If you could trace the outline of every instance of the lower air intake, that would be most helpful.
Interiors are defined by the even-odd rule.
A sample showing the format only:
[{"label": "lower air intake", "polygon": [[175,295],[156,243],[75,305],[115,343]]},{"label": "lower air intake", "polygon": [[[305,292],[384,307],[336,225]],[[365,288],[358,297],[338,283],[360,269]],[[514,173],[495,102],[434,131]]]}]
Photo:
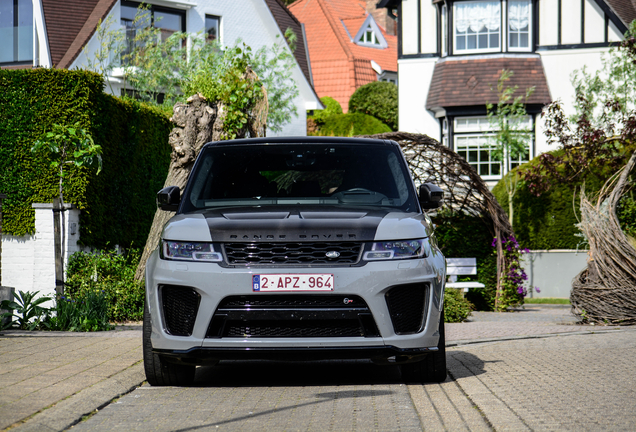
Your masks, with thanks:
[{"label": "lower air intake", "polygon": [[176,336],[189,336],[192,334],[198,310],[201,297],[195,290],[189,287],[166,285],[162,285],[160,288],[163,312],[166,330],[170,334]]},{"label": "lower air intake", "polygon": [[390,289],[385,296],[395,333],[398,334],[412,334],[422,331],[425,323],[429,285],[428,283],[419,283],[396,286]]}]

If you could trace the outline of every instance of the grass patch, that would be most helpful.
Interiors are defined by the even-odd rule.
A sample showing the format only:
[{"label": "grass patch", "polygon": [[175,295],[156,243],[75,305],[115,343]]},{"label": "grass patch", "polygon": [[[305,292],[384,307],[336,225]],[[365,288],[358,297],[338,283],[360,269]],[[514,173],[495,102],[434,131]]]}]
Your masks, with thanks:
[{"label": "grass patch", "polygon": [[570,300],[567,298],[525,298],[524,301],[525,304],[570,304]]}]

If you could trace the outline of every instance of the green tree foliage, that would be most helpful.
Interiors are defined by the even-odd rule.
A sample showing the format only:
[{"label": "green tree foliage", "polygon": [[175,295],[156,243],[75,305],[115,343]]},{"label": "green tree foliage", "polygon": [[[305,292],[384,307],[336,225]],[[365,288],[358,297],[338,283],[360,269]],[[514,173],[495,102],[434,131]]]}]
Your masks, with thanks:
[{"label": "green tree foliage", "polygon": [[[236,131],[244,124],[246,108],[263,97],[262,87],[266,91],[268,102],[268,127],[274,131],[278,131],[298,113],[293,100],[300,94],[291,76],[296,63],[292,51],[297,37],[290,28],[284,34],[286,41],[275,42],[271,47],[264,46],[254,52],[240,41],[224,50],[217,42],[209,42],[202,34],[174,33],[164,40],[161,36],[161,29],[144,24],[148,19],[148,9],[140,5],[132,26],[138,28],[129,52],[125,51],[126,46],[122,43],[121,30],[114,29],[106,30],[108,23],[100,23],[96,32],[101,47],[87,63],[88,68],[100,73],[110,72],[123,58],[124,81],[135,89],[135,96],[148,103],[158,105],[168,113],[176,102],[184,102],[191,94],[199,93],[211,100],[220,100],[225,104],[228,114],[224,128],[228,138],[232,138]],[[244,75],[249,67],[258,75],[261,83],[252,84]],[[106,57],[101,53],[110,49],[110,55]]]},{"label": "green tree foliage", "polygon": [[[519,86],[510,87],[506,84],[514,72],[504,69],[498,80],[497,87],[498,102],[496,107],[491,104],[487,104],[488,117],[491,128],[495,131],[490,140],[495,146],[493,153],[494,158],[502,163],[503,172],[508,173],[512,172],[512,160],[518,160],[528,151],[533,131],[522,126],[527,115],[525,108],[525,102],[534,91],[534,87],[528,88],[524,95],[513,97]],[[513,172],[503,178],[503,183],[507,192],[510,204],[508,210],[510,224],[513,226],[514,207],[512,203],[519,184],[519,177]]]},{"label": "green tree foliage", "polygon": [[318,136],[334,136],[351,137],[357,135],[370,135],[380,133],[391,132],[390,128],[379,120],[372,116],[360,113],[349,113],[347,114],[336,114],[328,116],[324,119],[324,123],[320,127]]},{"label": "green tree foliage", "polygon": [[357,89],[351,97],[349,101],[349,113],[361,113],[373,116],[390,127],[389,128],[395,132],[398,128],[398,96],[397,87],[394,83],[377,81],[362,86]]}]

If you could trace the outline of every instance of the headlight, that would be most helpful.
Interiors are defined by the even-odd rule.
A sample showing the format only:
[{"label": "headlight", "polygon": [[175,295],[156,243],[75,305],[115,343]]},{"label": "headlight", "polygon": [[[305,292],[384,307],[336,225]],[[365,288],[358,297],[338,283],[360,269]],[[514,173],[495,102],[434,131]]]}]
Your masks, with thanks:
[{"label": "headlight", "polygon": [[213,244],[209,243],[182,242],[162,240],[162,251],[161,258],[169,260],[181,260],[207,262],[220,262],[223,260],[221,252],[215,252]]},{"label": "headlight", "polygon": [[371,250],[364,253],[364,260],[370,261],[375,260],[407,259],[412,258],[422,258],[427,257],[430,253],[430,245],[427,239],[419,239],[415,240],[406,240],[392,241],[376,242],[371,245]]}]

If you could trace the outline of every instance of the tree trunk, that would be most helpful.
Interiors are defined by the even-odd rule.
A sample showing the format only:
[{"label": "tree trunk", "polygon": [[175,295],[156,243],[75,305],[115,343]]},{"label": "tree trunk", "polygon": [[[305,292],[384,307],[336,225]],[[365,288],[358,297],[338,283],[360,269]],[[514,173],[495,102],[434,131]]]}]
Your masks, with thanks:
[{"label": "tree trunk", "polygon": [[[223,136],[223,124],[225,116],[225,109],[222,103],[210,102],[202,95],[198,94],[189,98],[186,104],[175,104],[171,120],[175,125],[169,136],[169,143],[172,148],[170,168],[164,186],[177,186],[183,191],[194,163],[203,145],[209,142],[221,140]],[[147,261],[151,253],[158,247],[163,227],[175,213],[157,209],[155,214],[149,235],[135,275],[135,280],[143,280]],[[267,100],[266,95],[250,112],[248,123],[245,128],[237,132],[237,137],[265,137],[267,110]],[[250,70],[247,76],[254,80],[258,79],[255,73]]]}]

